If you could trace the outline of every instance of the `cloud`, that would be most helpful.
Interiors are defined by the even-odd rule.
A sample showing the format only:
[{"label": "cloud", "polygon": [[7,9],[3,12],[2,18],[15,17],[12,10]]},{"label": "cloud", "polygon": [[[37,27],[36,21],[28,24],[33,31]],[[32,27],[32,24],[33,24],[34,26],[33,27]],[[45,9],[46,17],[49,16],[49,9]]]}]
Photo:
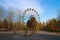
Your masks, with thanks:
[{"label": "cloud", "polygon": [[[40,15],[43,10],[43,8],[41,4],[40,5],[41,0],[3,0],[5,1],[0,0],[0,4],[2,4],[7,10],[7,8],[11,8],[11,6],[14,10],[14,8],[17,9],[24,11],[25,10],[28,8],[32,8],[36,10],[39,14]],[[17,12],[16,10],[13,12],[16,12],[15,14],[20,14],[18,13]]]},{"label": "cloud", "polygon": [[7,0],[3,1],[1,0],[1,3],[5,5],[5,6],[9,8],[10,7],[15,7],[16,9],[16,7],[22,10],[26,9],[27,8],[32,8],[36,9],[39,13],[41,13],[43,9],[42,8],[41,3],[40,5],[41,0]]}]

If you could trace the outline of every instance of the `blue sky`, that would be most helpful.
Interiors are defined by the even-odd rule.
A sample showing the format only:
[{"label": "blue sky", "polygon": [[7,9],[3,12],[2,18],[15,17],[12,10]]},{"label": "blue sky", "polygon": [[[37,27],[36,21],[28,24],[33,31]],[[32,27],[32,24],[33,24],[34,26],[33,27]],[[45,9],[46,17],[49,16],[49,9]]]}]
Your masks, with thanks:
[{"label": "blue sky", "polygon": [[52,18],[56,18],[57,16],[57,10],[59,10],[60,8],[60,0],[42,0],[41,3],[42,6],[43,4],[44,10],[40,16],[41,16],[41,20],[45,20],[43,21],[48,20]]},{"label": "blue sky", "polygon": [[[24,10],[28,8],[33,8],[39,13],[40,17],[40,21],[43,21],[41,22],[46,21],[52,18],[56,18],[57,16],[57,10],[60,9],[60,0],[0,0],[0,6],[1,4],[4,8],[6,10],[11,7],[14,8],[18,8],[20,10]],[[15,14],[17,14],[16,12]]]}]

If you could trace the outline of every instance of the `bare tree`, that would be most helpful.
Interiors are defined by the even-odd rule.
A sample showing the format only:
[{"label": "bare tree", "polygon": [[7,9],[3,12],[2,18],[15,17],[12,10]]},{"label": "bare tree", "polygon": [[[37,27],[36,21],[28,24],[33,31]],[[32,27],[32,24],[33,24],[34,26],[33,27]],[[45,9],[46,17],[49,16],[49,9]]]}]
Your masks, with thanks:
[{"label": "bare tree", "polygon": [[13,8],[9,8],[11,9],[8,9],[8,15],[7,20],[9,24],[10,30],[12,30],[13,19],[12,21],[12,19],[14,15]]},{"label": "bare tree", "polygon": [[0,4],[0,19],[1,21],[4,17],[4,9]]}]

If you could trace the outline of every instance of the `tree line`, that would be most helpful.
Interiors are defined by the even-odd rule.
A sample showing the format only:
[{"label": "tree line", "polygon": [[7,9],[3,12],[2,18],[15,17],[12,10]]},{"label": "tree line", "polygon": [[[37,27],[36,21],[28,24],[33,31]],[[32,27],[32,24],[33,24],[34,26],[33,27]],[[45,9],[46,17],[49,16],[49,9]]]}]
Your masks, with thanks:
[{"label": "tree line", "polygon": [[[2,7],[0,6],[0,30],[7,29],[8,31],[11,31],[11,30],[24,30],[24,26],[27,26],[22,22],[22,18],[21,15],[18,15],[13,13],[18,13],[18,14],[21,13],[19,10],[16,9],[14,12],[13,9],[11,8],[8,11],[7,13],[5,11],[4,9],[2,9]],[[42,30],[42,31],[51,31],[52,32],[53,31],[53,32],[60,32],[60,13],[58,13],[58,15],[57,15],[58,17],[57,18],[53,18],[46,21],[46,22],[43,22],[43,23],[42,22],[37,22],[37,30],[39,30],[39,31]],[[17,18],[15,22],[14,15],[16,19],[16,16],[17,16]],[[8,14],[8,15],[7,14]],[[7,16],[6,16],[7,15]]]}]

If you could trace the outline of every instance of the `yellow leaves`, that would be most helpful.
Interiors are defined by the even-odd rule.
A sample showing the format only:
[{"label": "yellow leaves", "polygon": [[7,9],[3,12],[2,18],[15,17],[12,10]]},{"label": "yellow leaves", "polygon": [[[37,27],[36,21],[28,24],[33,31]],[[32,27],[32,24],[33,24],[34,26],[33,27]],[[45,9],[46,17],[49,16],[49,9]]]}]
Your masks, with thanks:
[{"label": "yellow leaves", "polygon": [[40,31],[40,24],[38,22],[36,26],[36,31]]}]

